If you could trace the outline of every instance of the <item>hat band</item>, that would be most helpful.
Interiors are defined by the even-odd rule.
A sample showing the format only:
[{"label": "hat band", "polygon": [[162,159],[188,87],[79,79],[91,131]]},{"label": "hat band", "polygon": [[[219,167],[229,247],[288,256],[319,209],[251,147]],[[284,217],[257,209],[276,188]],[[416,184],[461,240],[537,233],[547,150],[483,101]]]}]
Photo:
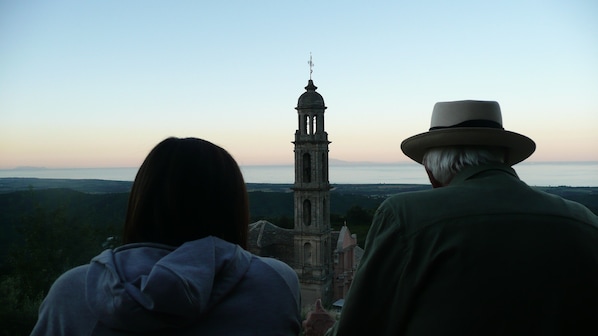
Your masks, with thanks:
[{"label": "hat band", "polygon": [[449,128],[473,127],[495,128],[496,129],[504,129],[501,124],[494,121],[488,120],[476,119],[478,120],[469,120],[450,126],[440,126],[432,127],[428,130],[430,131]]}]

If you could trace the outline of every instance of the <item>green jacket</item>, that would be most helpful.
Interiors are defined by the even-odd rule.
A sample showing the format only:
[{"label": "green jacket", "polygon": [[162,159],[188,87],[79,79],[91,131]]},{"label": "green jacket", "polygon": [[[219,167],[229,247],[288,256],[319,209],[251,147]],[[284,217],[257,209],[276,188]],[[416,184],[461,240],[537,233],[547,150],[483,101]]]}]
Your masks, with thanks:
[{"label": "green jacket", "polygon": [[598,218],[582,205],[532,188],[520,181],[513,169],[504,165],[469,167],[458,174],[447,187],[396,195],[386,200],[377,211],[366,240],[365,251],[344,305],[340,320],[328,334],[349,335],[567,335],[598,334]]}]

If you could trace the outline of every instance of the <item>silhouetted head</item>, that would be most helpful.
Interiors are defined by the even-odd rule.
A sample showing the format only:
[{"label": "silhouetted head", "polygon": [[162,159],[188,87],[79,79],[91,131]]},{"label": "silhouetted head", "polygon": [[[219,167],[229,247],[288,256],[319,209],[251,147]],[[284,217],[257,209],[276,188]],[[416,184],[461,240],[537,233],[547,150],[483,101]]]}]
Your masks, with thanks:
[{"label": "silhouetted head", "polygon": [[505,163],[507,156],[507,149],[502,147],[480,146],[442,146],[444,147],[430,148],[425,152],[422,161],[433,188],[447,186],[460,171],[467,167],[496,163]]},{"label": "silhouetted head", "polygon": [[186,242],[206,237],[211,235],[246,248],[249,218],[248,199],[245,183],[238,164],[226,150],[205,140],[194,138],[168,138],[157,145],[148,155],[139,170],[132,187],[124,229],[123,243],[152,242],[178,246]]}]

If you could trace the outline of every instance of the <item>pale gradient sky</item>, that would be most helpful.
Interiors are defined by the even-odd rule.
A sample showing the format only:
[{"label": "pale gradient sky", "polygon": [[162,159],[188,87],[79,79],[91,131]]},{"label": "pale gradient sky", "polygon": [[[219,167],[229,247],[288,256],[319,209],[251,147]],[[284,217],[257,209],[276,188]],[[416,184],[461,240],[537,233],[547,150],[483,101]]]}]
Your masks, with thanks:
[{"label": "pale gradient sky", "polygon": [[26,1],[0,0],[0,168],[27,166],[64,167],[137,167],[155,144],[169,136],[192,136],[207,139],[228,149],[241,165],[293,163],[293,136],[297,125],[296,104],[309,78],[308,54],[313,53],[314,69],[313,78],[328,107],[325,115],[331,158],[349,161],[407,162],[398,145],[404,138],[427,130],[432,107],[438,101],[469,99],[496,100],[502,105],[504,128],[530,136],[539,147],[529,161],[598,161],[598,0],[540,1],[204,1]]}]

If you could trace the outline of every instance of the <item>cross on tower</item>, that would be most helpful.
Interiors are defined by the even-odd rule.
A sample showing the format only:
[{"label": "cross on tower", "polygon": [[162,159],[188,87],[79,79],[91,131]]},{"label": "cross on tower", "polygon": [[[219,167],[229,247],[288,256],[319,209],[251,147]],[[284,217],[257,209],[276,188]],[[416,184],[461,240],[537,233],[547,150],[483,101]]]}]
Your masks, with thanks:
[{"label": "cross on tower", "polygon": [[312,78],[313,68],[314,64],[312,60],[312,55],[310,51],[310,58],[308,62],[310,69],[310,75],[309,79],[311,80]]}]

